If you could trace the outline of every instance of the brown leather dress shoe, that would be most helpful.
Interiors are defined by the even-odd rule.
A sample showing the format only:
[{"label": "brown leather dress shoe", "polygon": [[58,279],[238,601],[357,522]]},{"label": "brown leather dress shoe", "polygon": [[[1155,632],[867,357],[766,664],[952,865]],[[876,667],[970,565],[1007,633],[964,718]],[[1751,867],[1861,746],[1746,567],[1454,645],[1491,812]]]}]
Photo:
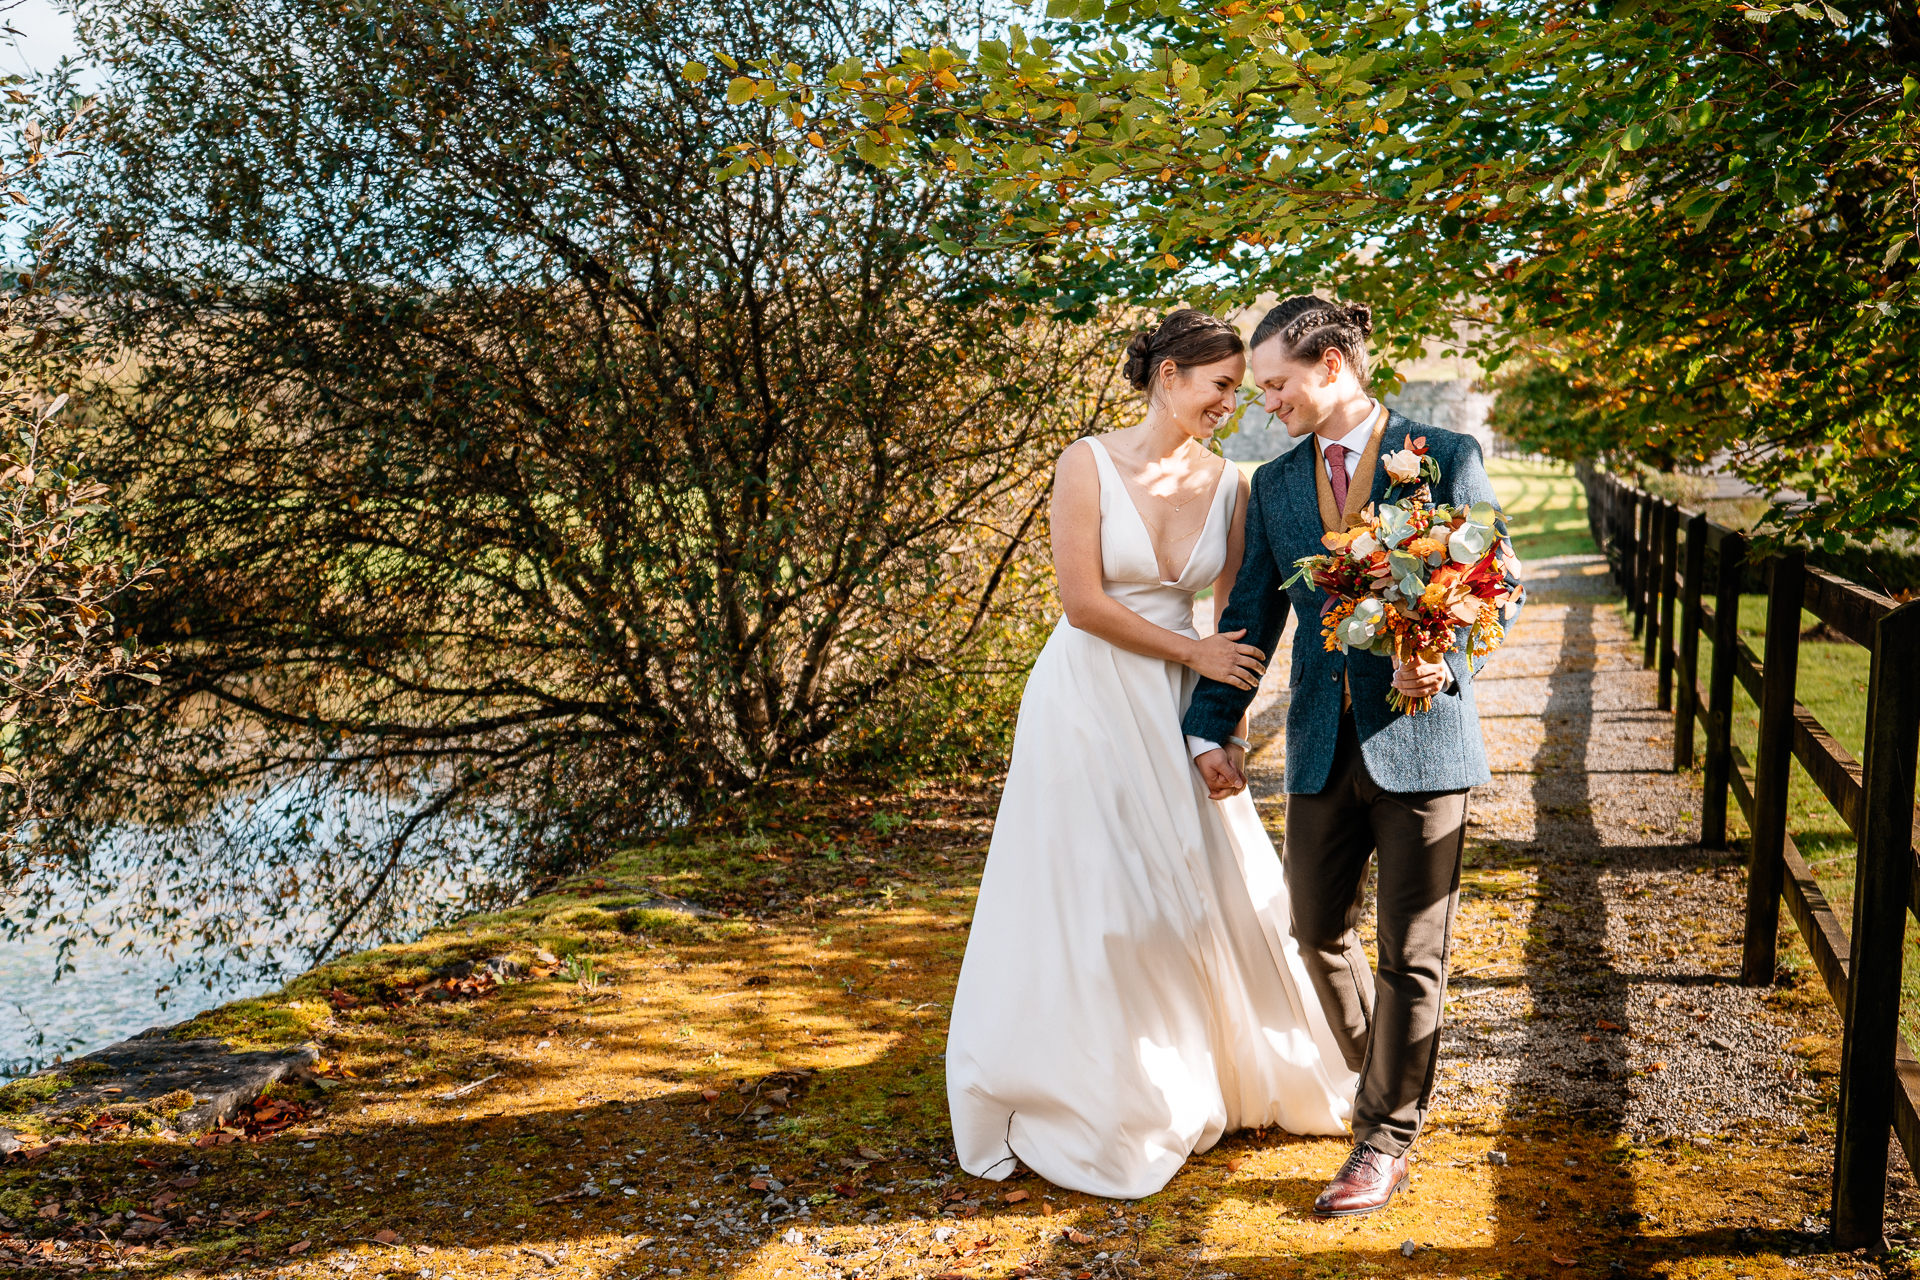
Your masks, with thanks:
[{"label": "brown leather dress shoe", "polygon": [[1386,1207],[1396,1193],[1406,1190],[1409,1185],[1408,1163],[1405,1156],[1387,1156],[1363,1142],[1357,1144],[1337,1174],[1315,1201],[1314,1212],[1317,1216],[1328,1217],[1365,1215]]}]

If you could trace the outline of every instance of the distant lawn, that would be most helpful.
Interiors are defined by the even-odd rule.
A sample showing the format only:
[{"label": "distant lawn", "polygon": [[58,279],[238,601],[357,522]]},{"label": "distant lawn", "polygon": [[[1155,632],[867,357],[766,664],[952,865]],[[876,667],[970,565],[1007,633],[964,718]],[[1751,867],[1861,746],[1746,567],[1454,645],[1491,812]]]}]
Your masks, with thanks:
[{"label": "distant lawn", "polygon": [[[1858,758],[1863,751],[1870,653],[1851,642],[1801,639],[1796,678],[1796,695],[1841,746]],[[1845,929],[1851,927],[1856,851],[1856,839],[1796,758],[1790,765],[1787,828]],[[1910,1044],[1920,1043],[1920,940],[1910,920],[1903,969],[1902,1025]],[[1758,708],[1736,680],[1733,722],[1734,739],[1752,763],[1758,759]],[[1766,596],[1749,594],[1740,598],[1739,632],[1754,652],[1764,658]],[[1751,835],[1735,801],[1729,800],[1729,837],[1744,843]],[[1713,662],[1707,636],[1702,635],[1700,687],[1708,683]],[[1704,725],[1696,728],[1697,759],[1704,750]],[[1802,632],[1818,624],[1813,614],[1802,612]],[[1782,910],[1786,929],[1793,928]]]},{"label": "distant lawn", "polygon": [[[1523,561],[1570,554],[1594,554],[1597,550],[1589,536],[1584,492],[1568,465],[1497,459],[1488,461],[1487,469],[1500,502],[1509,519],[1517,552]],[[1238,464],[1249,476],[1261,464],[1242,462]]]},{"label": "distant lawn", "polygon": [[1557,556],[1598,553],[1589,533],[1585,494],[1569,465],[1491,458],[1486,467],[1508,521],[1516,551],[1523,562]]}]

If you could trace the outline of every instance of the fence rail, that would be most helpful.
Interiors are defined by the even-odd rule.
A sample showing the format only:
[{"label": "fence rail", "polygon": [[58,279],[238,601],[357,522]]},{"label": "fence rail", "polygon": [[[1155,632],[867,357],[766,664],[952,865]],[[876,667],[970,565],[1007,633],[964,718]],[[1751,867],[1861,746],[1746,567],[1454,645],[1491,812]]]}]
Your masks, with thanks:
[{"label": "fence rail", "polygon": [[[1784,902],[1842,1019],[1844,1030],[1832,1196],[1832,1230],[1839,1249],[1883,1248],[1889,1130],[1899,1137],[1910,1167],[1920,1170],[1920,1064],[1899,1033],[1898,1018],[1906,915],[1920,916],[1920,813],[1915,810],[1916,755],[1920,753],[1920,600],[1907,605],[1806,564],[1803,553],[1790,550],[1758,559],[1745,536],[1597,470],[1581,467],[1591,529],[1627,599],[1647,667],[1658,671],[1658,706],[1675,712],[1674,768],[1693,768],[1698,738],[1704,737],[1702,844],[1724,849],[1730,796],[1751,830],[1741,977],[1750,986],[1774,982],[1779,911]],[[1856,760],[1795,697],[1802,610],[1871,652],[1864,760]],[[1855,886],[1848,924],[1843,925],[1787,830],[1788,776],[1796,758],[1856,838]],[[1757,655],[1738,633],[1740,588],[1753,570],[1763,573],[1767,599],[1764,652]],[[1758,707],[1757,749],[1752,759],[1732,740],[1736,680]],[[1704,687],[1697,670],[1703,635],[1713,660]]]}]

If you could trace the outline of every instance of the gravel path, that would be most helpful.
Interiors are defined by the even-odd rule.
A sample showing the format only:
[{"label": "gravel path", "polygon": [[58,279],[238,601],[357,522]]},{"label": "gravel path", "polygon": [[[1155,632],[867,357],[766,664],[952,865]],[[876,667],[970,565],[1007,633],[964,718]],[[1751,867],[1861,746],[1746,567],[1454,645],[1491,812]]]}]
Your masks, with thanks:
[{"label": "gravel path", "polygon": [[[1838,1023],[1809,969],[1792,970],[1781,987],[1754,989],[1737,984],[1744,897],[1743,854],[1699,847],[1699,778],[1671,770],[1673,718],[1657,708],[1655,674],[1646,670],[1598,556],[1548,560],[1528,566],[1533,595],[1519,623],[1476,684],[1494,782],[1472,795],[1468,864],[1453,964],[1434,1123],[1506,1134],[1525,1143],[1532,1121],[1571,1120],[1620,1144],[1699,1152],[1730,1141],[1794,1141],[1800,1156],[1824,1161],[1831,1129],[1820,1109],[1832,1100],[1824,1078],[1837,1063]],[[1257,707],[1252,787],[1271,830],[1282,830],[1285,690],[1267,686]],[[1777,1212],[1752,1218],[1760,1225],[1783,1223]],[[1782,955],[1799,946],[1788,925]]]}]

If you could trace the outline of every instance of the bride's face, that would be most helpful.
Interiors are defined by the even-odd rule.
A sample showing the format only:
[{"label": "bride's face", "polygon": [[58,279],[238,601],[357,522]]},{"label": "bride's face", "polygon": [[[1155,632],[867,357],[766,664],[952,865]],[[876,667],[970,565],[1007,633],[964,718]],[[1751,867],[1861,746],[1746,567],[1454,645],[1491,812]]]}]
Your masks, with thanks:
[{"label": "bride's face", "polygon": [[1237,392],[1245,376],[1246,362],[1243,355],[1237,354],[1224,360],[1181,369],[1170,360],[1163,363],[1158,382],[1157,404],[1189,437],[1205,443],[1235,409]]}]

